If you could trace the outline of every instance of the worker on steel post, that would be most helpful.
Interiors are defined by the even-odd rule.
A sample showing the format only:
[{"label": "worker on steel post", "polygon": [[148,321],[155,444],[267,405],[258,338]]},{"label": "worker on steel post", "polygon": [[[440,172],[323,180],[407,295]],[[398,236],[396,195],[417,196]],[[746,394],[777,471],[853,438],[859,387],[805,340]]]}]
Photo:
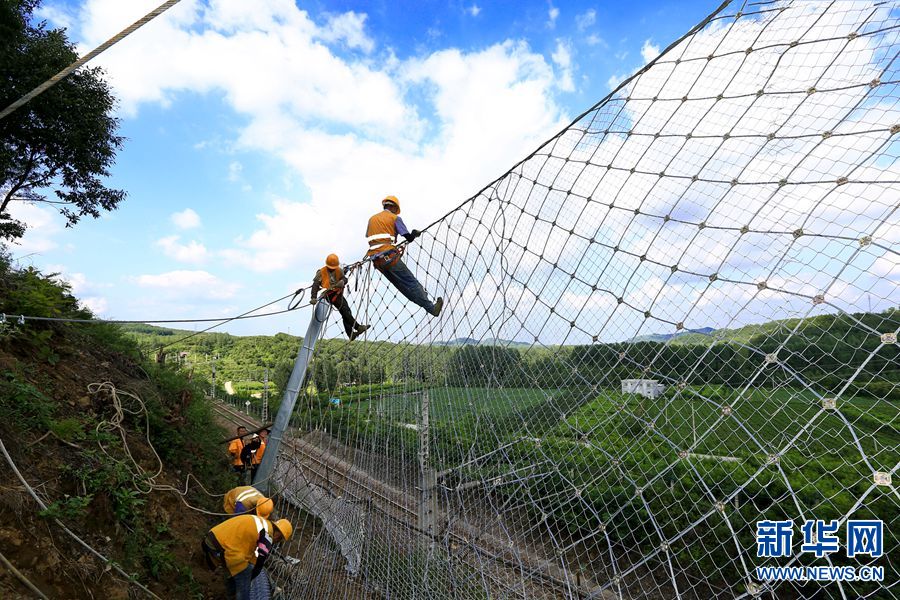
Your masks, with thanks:
[{"label": "worker on steel post", "polygon": [[274,504],[272,500],[266,497],[255,488],[251,486],[239,486],[231,490],[225,494],[223,502],[224,513],[239,515],[245,513],[254,513],[258,516],[268,518],[274,508]]},{"label": "worker on steel post", "polygon": [[228,596],[237,600],[249,600],[251,582],[261,571],[274,544],[291,538],[293,527],[287,519],[281,519],[274,523],[262,517],[247,514],[231,518],[212,528],[203,539],[201,546],[209,570],[215,570],[220,566],[224,566],[229,575],[226,583]]},{"label": "worker on steel post", "polygon": [[429,299],[426,290],[401,260],[402,249],[396,246],[398,236],[402,236],[410,243],[422,233],[417,230],[410,232],[399,216],[400,208],[398,199],[394,196],[387,196],[382,201],[383,211],[369,218],[366,236],[369,246],[367,257],[372,257],[374,265],[402,295],[414,303],[422,307],[433,316],[439,316],[443,305],[443,298],[438,298],[433,304]]},{"label": "worker on steel post", "polygon": [[248,432],[246,428],[242,426],[238,426],[236,430],[238,437],[231,442],[228,448],[228,451],[232,459],[232,467],[234,472],[241,475],[245,472],[245,467],[241,457],[242,452],[244,447],[243,438]]},{"label": "worker on steel post", "polygon": [[314,277],[310,297],[310,304],[315,305],[318,300],[318,294],[321,288],[325,290],[324,296],[340,313],[346,333],[351,341],[367,330],[369,326],[358,323],[355,319],[348,303],[344,297],[344,291],[347,285],[347,280],[341,268],[339,259],[336,254],[329,254],[325,266],[317,271]]}]

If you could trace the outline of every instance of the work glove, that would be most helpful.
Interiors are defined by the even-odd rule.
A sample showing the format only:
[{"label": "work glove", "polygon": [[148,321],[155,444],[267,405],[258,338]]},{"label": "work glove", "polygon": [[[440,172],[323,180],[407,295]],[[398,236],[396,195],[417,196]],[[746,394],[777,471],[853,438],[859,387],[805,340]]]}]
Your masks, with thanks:
[{"label": "work glove", "polygon": [[417,238],[421,235],[421,231],[414,229],[412,232],[404,236],[407,241],[410,242],[414,241]]},{"label": "work glove", "polygon": [[317,297],[314,296],[310,298],[310,305],[315,305],[317,302],[318,301]]}]

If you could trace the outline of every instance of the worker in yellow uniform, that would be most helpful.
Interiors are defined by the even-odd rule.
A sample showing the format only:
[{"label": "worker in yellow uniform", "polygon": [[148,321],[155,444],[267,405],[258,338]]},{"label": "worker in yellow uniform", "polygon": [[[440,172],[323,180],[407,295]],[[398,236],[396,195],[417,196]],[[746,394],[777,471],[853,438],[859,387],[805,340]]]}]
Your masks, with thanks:
[{"label": "worker in yellow uniform", "polygon": [[310,298],[310,304],[316,304],[320,288],[325,290],[324,296],[330,304],[338,310],[342,318],[345,331],[351,341],[370,327],[359,323],[355,320],[349,305],[344,296],[347,281],[341,268],[339,259],[336,254],[330,254],[326,259],[326,265],[316,272],[313,281]]},{"label": "worker in yellow uniform", "polygon": [[238,426],[236,431],[238,437],[229,443],[228,451],[232,459],[232,467],[235,473],[244,474],[245,468],[241,455],[244,446],[243,439],[248,433],[247,429],[242,426]]},{"label": "worker in yellow uniform", "polygon": [[267,519],[254,515],[247,514],[233,517],[214,527],[206,534],[201,545],[206,562],[211,570],[215,570],[222,565],[228,571],[227,588],[228,595],[238,600],[249,600],[251,581],[261,572],[274,544],[282,540],[290,540],[293,528],[289,520],[281,519],[273,523]]},{"label": "worker in yellow uniform", "polygon": [[369,246],[367,257],[371,257],[375,266],[401,294],[414,303],[422,307],[433,316],[439,316],[443,305],[443,298],[438,298],[433,304],[429,299],[426,290],[401,260],[402,250],[396,246],[398,237],[402,236],[410,243],[421,234],[418,230],[409,231],[400,217],[400,201],[394,196],[387,196],[381,201],[384,210],[369,218],[366,235]]},{"label": "worker in yellow uniform", "polygon": [[268,518],[274,507],[272,500],[266,497],[255,488],[251,486],[239,486],[231,490],[225,494],[223,504],[224,512],[237,515],[245,513],[254,513],[259,516],[264,518]]},{"label": "worker in yellow uniform", "polygon": [[256,478],[256,474],[262,461],[265,450],[268,437],[270,430],[268,429],[263,429],[259,431],[259,446],[253,456],[251,463],[251,484],[255,482]]}]

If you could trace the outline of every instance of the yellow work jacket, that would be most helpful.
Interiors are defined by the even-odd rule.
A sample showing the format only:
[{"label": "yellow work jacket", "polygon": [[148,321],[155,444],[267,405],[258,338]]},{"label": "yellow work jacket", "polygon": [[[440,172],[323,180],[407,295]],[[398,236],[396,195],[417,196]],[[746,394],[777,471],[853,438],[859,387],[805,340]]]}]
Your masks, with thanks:
[{"label": "yellow work jacket", "polygon": [[233,457],[232,464],[235,466],[242,466],[241,453],[243,449],[244,445],[242,440],[243,439],[239,438],[232,441],[229,446],[228,451]]},{"label": "yellow work jacket", "polygon": [[211,532],[222,547],[224,554],[225,566],[233,577],[251,565],[255,565],[257,545],[261,532],[265,531],[271,541],[273,537],[273,525],[269,520],[253,515],[246,514],[231,518],[212,528]]},{"label": "yellow work jacket", "polygon": [[236,502],[240,502],[246,509],[251,509],[255,508],[259,500],[266,497],[252,486],[239,486],[231,490],[225,495],[223,503],[224,512],[234,515]]},{"label": "yellow work jacket", "polygon": [[398,216],[388,210],[384,210],[369,219],[366,234],[369,245],[367,256],[372,256],[395,248],[397,233],[395,224]]}]

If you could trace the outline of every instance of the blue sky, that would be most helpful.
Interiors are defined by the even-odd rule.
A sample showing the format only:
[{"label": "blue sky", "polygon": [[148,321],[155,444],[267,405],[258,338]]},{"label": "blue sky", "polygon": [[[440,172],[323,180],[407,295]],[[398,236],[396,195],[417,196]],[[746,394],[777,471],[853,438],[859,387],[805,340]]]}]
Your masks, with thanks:
[{"label": "blue sky", "polygon": [[[119,210],[68,230],[46,206],[18,207],[32,229],[13,253],[24,263],[65,274],[80,297],[101,316],[119,318],[175,318],[232,315],[306,284],[325,253],[335,250],[348,262],[363,254],[362,226],[384,194],[400,195],[410,226],[430,222],[486,184],[585,109],[606,95],[614,83],[635,70],[715,8],[710,2],[289,2],[185,1],[99,58],[120,100],[121,133],[128,139],[114,167],[111,184],[127,190],[129,197]],[[85,49],[93,47],[157,4],[156,0],[62,2],[46,0],[39,14],[54,25],[67,27],[71,39]],[[226,328],[235,333],[270,333],[303,327],[285,318],[238,323]],[[271,77],[255,77],[256,70],[272,70]]]}]

